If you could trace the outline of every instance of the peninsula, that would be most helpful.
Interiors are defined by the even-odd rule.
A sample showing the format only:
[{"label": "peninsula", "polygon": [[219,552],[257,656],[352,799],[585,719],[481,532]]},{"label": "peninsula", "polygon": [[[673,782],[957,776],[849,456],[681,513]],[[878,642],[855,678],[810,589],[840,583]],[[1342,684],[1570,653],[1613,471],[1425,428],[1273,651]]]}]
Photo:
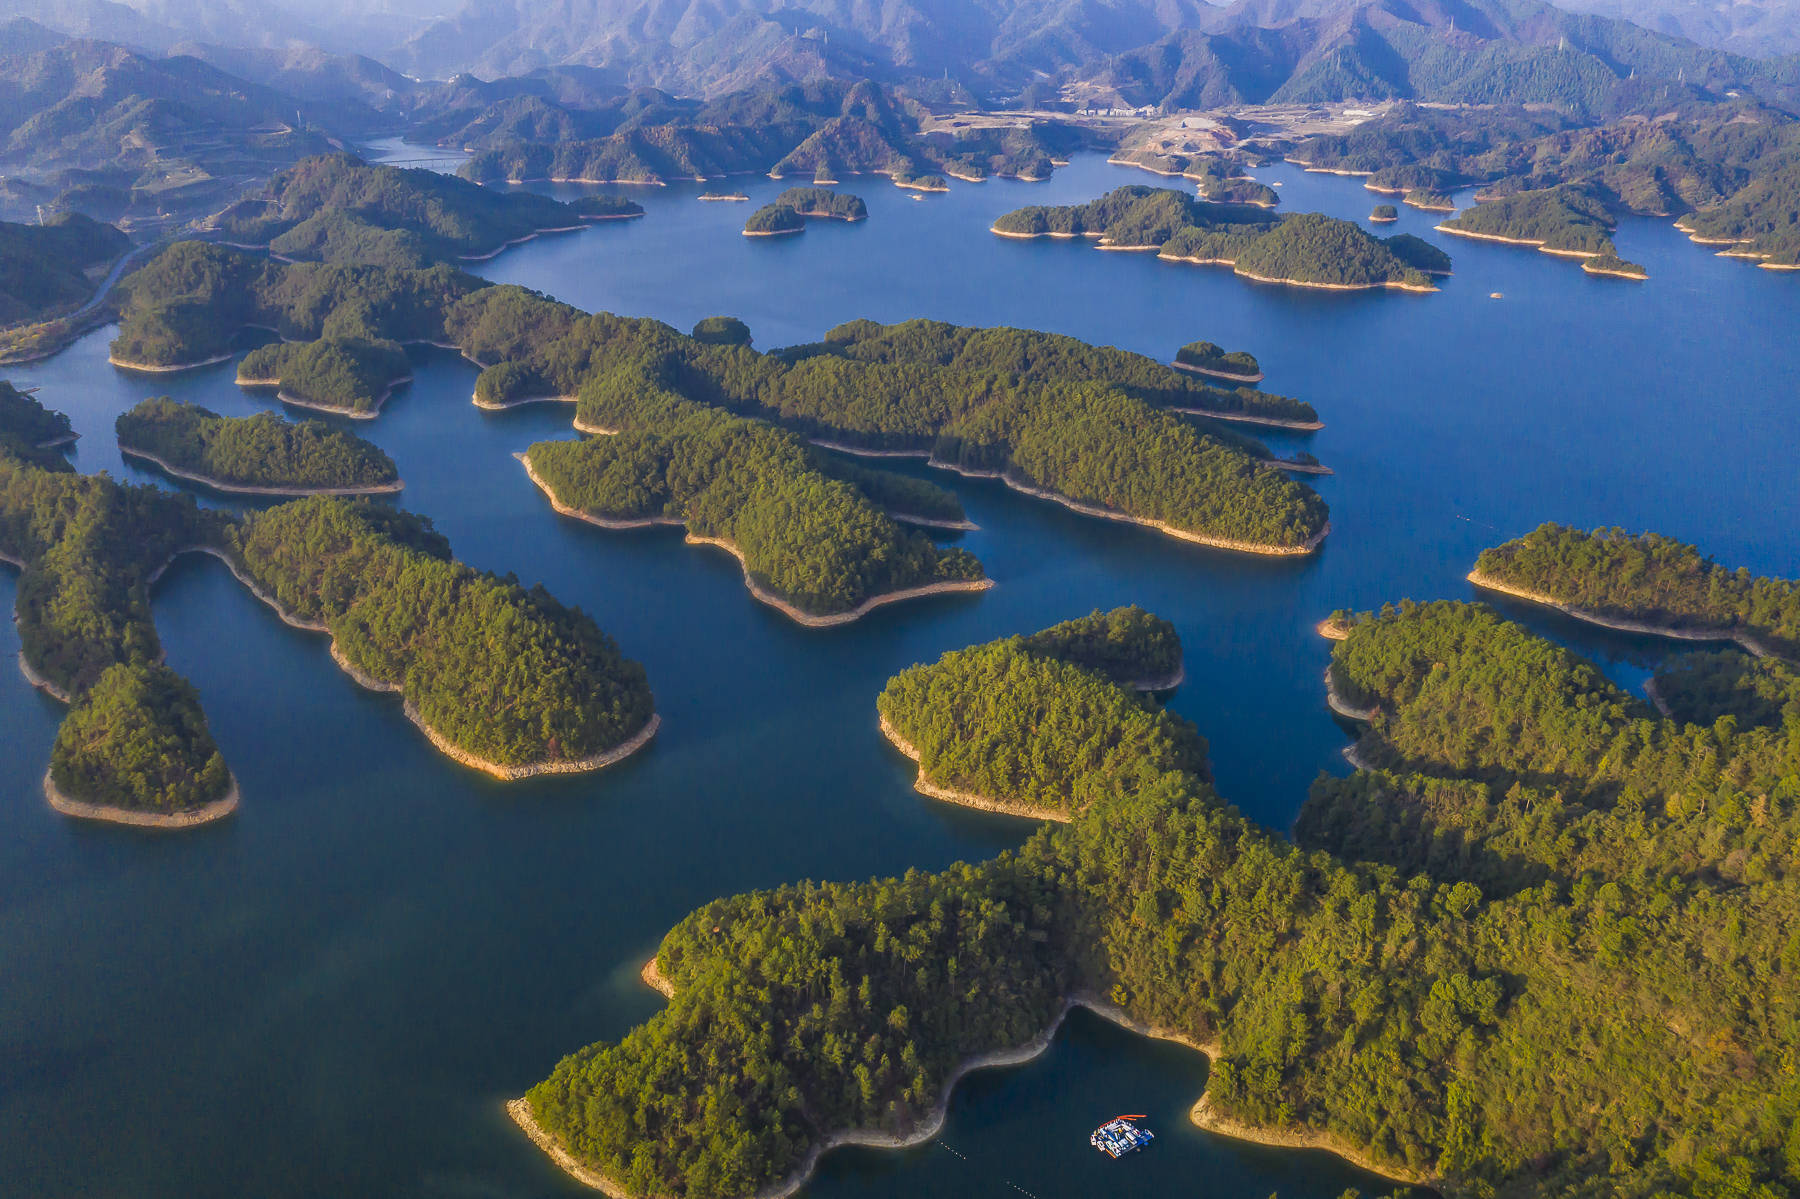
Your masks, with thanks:
[{"label": "peninsula", "polygon": [[147,399],[116,419],[116,429],[121,453],[153,463],[167,474],[225,492],[252,495],[355,495],[399,492],[402,485],[393,461],[375,445],[317,421],[290,422],[268,412],[244,418],[221,417],[207,409],[162,397]]},{"label": "peninsula", "polygon": [[[1476,1176],[1503,1186],[1611,1174],[1649,1181],[1674,1168],[1682,1133],[1730,1112],[1727,1151],[1753,1161],[1788,1134],[1753,1118],[1786,1086],[1779,1057],[1732,1054],[1763,1023],[1753,1010],[1717,1002],[1717,987],[1756,989],[1748,967],[1711,962],[1698,948],[1729,931],[1763,952],[1786,942],[1793,883],[1756,863],[1789,842],[1791,816],[1751,824],[1739,805],[1793,782],[1790,734],[1781,724],[1676,726],[1586,662],[1475,604],[1404,604],[1339,620],[1329,686],[1366,721],[1354,776],[1318,780],[1290,841],[1247,820],[1211,787],[1198,733],[1117,683],[1138,652],[1085,621],[1072,643],[1108,643],[1113,670],[1026,637],[955,652],[895,677],[877,704],[885,727],[950,802],[1011,802],[1047,823],[1020,849],[985,863],[858,884],[810,883],[718,900],[695,911],[664,937],[654,968],[670,1008],[622,1039],[576,1051],[511,1108],[515,1119],[570,1173],[615,1195],[710,1199],[791,1192],[833,1144],[909,1145],[936,1134],[947,1092],[970,1068],[1029,1057],[1070,1004],[1108,995],[1100,1014],[1199,1048],[1213,1059],[1195,1123],[1262,1143],[1324,1147],[1399,1180],[1454,1189]],[[1606,1150],[1594,1140],[1620,1101],[1655,1135]],[[1685,801],[1693,779],[1734,780],[1704,807]],[[1691,848],[1723,835],[1747,850],[1727,860]],[[1625,1098],[1615,1083],[1621,1066],[1652,1081]],[[1671,1017],[1648,1027],[1638,1013],[1654,999]],[[1333,1002],[1347,993],[1380,993],[1379,1005]],[[1669,948],[1633,933],[1652,918]],[[1640,885],[1645,858],[1668,884]],[[1568,939],[1568,952],[1545,952],[1552,929]],[[1612,954],[1641,968],[1593,969]],[[1783,1024],[1772,1052],[1800,1038]],[[1121,627],[1156,632],[1141,616]]]},{"label": "peninsula", "polygon": [[1631,535],[1618,528],[1586,532],[1548,522],[1527,535],[1483,552],[1468,579],[1478,586],[1556,608],[1576,618],[1619,630],[1693,641],[1735,641],[1754,654],[1800,660],[1800,582],[1759,576],[1724,568],[1692,546],[1652,533]]},{"label": "peninsula", "polygon": [[745,222],[744,236],[773,236],[803,231],[807,219],[831,219],[854,222],[866,219],[868,214],[865,203],[860,197],[816,186],[790,188],[782,192],[775,200],[753,212]]},{"label": "peninsula", "polygon": [[1197,201],[1178,191],[1128,185],[1086,204],[1058,208],[1028,207],[1001,216],[992,231],[1007,238],[1094,237],[1101,249],[1154,251],[1164,260],[1200,265],[1224,265],[1250,281],[1336,290],[1390,289],[1423,292],[1437,290],[1430,277],[1450,273],[1450,259],[1434,246],[1408,234],[1379,239],[1352,222],[1313,213],[1278,216],[1258,207]]},{"label": "peninsula", "polygon": [[[689,543],[717,545],[738,557],[752,595],[810,628],[847,623],[883,604],[940,593],[982,590],[992,585],[973,556],[959,549],[937,547],[923,534],[902,529],[853,482],[824,470],[820,454],[797,436],[759,420],[729,414],[671,396],[654,415],[641,412],[631,426],[609,437],[536,443],[524,455],[527,473],[558,511],[613,529],[669,523],[686,527]],[[742,479],[758,479],[756,488],[743,488]],[[645,488],[645,478],[657,479],[661,486]]]},{"label": "peninsula", "polygon": [[237,382],[244,387],[275,387],[279,399],[288,404],[358,419],[374,419],[396,386],[411,380],[411,369],[403,349],[393,341],[347,338],[270,344],[250,351],[238,366]]},{"label": "peninsula", "polygon": [[[965,474],[1002,478],[1010,486],[1102,518],[1131,521],[1200,543],[1255,553],[1304,554],[1317,546],[1328,523],[1325,506],[1307,486],[1286,477],[1264,448],[1185,419],[1177,411],[1188,407],[1253,415],[1312,414],[1299,402],[1246,389],[1224,393],[1150,359],[1029,330],[971,329],[922,321],[893,326],[851,321],[815,344],[760,355],[745,344],[717,345],[681,335],[658,322],[586,315],[515,288],[494,287],[470,297],[455,312],[456,337],[471,357],[490,362],[477,389],[488,403],[504,403],[512,396],[577,395],[576,428],[589,431],[649,430],[673,411],[672,400],[738,415],[760,415],[805,438],[858,453],[928,455],[930,463]],[[556,482],[557,493],[573,508],[587,506]],[[532,329],[534,344],[522,344],[517,329]]]}]

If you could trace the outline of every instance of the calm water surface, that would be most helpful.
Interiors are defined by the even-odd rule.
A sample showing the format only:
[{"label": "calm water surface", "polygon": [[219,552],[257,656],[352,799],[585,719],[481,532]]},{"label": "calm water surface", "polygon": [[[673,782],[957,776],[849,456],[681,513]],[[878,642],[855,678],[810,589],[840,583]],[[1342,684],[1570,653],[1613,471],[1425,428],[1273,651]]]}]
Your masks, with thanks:
[{"label": "calm water surface", "polygon": [[[432,515],[466,562],[540,582],[588,611],[649,669],[665,727],[649,751],[598,776],[502,786],[455,767],[433,752],[390,699],[361,692],[328,660],[323,640],[284,628],[209,558],[184,561],[157,588],[156,611],[171,663],[195,681],[246,802],[231,822],[174,838],[78,825],[49,812],[38,787],[61,709],[0,669],[0,808],[0,1195],[531,1196],[581,1193],[512,1130],[498,1107],[583,1043],[621,1035],[658,1006],[634,973],[672,922],[715,895],[807,877],[850,879],[988,856],[1028,835],[1026,824],[937,805],[910,791],[911,770],[875,733],[872,698],[893,671],[949,649],[1128,601],[1173,618],[1185,642],[1188,680],[1171,704],[1208,734],[1222,792],[1256,818],[1285,829],[1319,770],[1345,770],[1318,680],[1328,655],[1311,626],[1334,607],[1471,594],[1462,577],[1481,548],[1548,520],[1659,529],[1764,573],[1800,570],[1800,491],[1795,485],[1800,283],[1699,251],[1662,222],[1628,222],[1618,246],[1652,271],[1647,285],[1588,279],[1563,259],[1432,235],[1432,217],[1403,208],[1399,227],[1445,243],[1458,271],[1438,296],[1346,296],[1249,285],[1225,272],[987,234],[993,217],[1020,204],[1073,202],[1148,176],[1083,158],[1043,185],[995,181],[918,201],[874,178],[846,182],[869,201],[871,220],[768,241],[738,236],[747,205],[695,203],[696,186],[633,190],[650,215],[518,246],[481,270],[583,305],[689,324],[714,312],[743,315],[765,347],[812,339],[842,319],[918,317],[1052,329],[1161,356],[1198,337],[1259,354],[1271,388],[1313,400],[1328,428],[1273,444],[1310,450],[1339,473],[1320,482],[1335,530],[1319,556],[1301,563],[1242,558],[1079,517],[987,483],[948,477],[981,529],[962,538],[1000,583],[990,593],[891,607],[843,630],[803,631],[749,598],[729,557],[683,545],[677,531],[611,534],[554,517],[510,456],[538,438],[568,435],[568,409],[540,407],[487,416],[468,405],[475,370],[453,354],[429,352],[378,421],[354,424],[400,463],[407,506]],[[1117,1194],[1325,1198],[1371,1181],[1327,1155],[1264,1150],[1200,1134],[1183,1117],[1206,1077],[1203,1058],[1078,1016],[1037,1063],[965,1082],[940,1141],[903,1154],[848,1150],[829,1157],[810,1194],[835,1197]],[[241,415],[271,402],[234,387],[230,364],[148,382],[110,369],[104,331],[12,377],[76,420],[79,469],[152,479],[117,456],[112,419],[146,394],[167,393]],[[1362,219],[1377,199],[1353,181],[1269,168],[1289,207]],[[1663,650],[1518,610],[1633,685]],[[1085,1132],[1120,1110],[1152,1113],[1154,1151],[1114,1164],[1086,1147]],[[760,177],[745,184],[754,205],[780,188]],[[16,632],[0,624],[0,656],[16,653]]]}]

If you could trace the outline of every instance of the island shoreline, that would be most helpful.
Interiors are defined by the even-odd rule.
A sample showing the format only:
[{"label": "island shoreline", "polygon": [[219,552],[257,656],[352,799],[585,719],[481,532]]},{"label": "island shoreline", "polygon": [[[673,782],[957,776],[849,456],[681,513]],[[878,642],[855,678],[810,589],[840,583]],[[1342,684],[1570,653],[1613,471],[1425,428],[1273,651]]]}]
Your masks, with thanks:
[{"label": "island shoreline", "polygon": [[1564,602],[1548,594],[1514,586],[1473,569],[1466,577],[1467,581],[1479,588],[1516,599],[1552,608],[1571,618],[1614,631],[1691,642],[1735,643],[1757,658],[1781,657],[1750,634],[1733,628],[1683,628],[1602,615]]},{"label": "island shoreline", "polygon": [[143,812],[80,800],[66,794],[56,787],[51,773],[47,770],[42,781],[47,804],[59,814],[69,818],[163,831],[177,831],[212,823],[232,815],[239,808],[241,796],[235,776],[229,776],[229,786],[225,795],[200,807],[172,813]]},{"label": "island shoreline", "polygon": [[[978,592],[993,588],[994,580],[987,578],[938,582],[871,595],[856,607],[839,613],[810,614],[764,586],[752,577],[742,552],[735,544],[723,538],[707,537],[688,532],[683,539],[687,545],[709,545],[724,549],[739,561],[746,588],[755,599],[777,610],[800,625],[810,628],[832,627],[850,623],[884,605],[932,595]],[[526,455],[518,454],[529,478],[546,496],[557,513],[608,529],[623,530],[656,526],[686,527],[686,521],[668,517],[629,518],[625,519],[600,517],[565,504],[535,470]]]},{"label": "island shoreline", "polygon": [[996,479],[1012,489],[1035,498],[1052,501],[1080,514],[1146,527],[1177,539],[1218,549],[1266,556],[1285,557],[1305,556],[1316,552],[1331,528],[1328,521],[1319,531],[1297,546],[1276,546],[1221,537],[1180,529],[1165,522],[1134,516],[1093,505],[1018,481],[1004,472],[969,470],[932,457],[928,465],[967,477]]},{"label": "island shoreline", "polygon": [[263,486],[232,483],[180,470],[156,455],[120,442],[118,447],[122,455],[149,461],[170,476],[230,494],[274,496],[362,496],[399,493],[404,487],[403,481],[398,480],[389,484],[373,484],[345,487]]}]

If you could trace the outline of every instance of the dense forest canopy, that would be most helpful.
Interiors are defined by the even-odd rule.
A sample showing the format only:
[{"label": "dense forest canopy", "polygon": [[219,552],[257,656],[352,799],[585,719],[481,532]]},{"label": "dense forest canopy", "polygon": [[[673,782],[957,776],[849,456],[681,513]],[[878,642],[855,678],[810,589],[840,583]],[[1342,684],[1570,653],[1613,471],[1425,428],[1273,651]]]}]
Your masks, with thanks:
[{"label": "dense forest canopy", "polygon": [[743,231],[747,236],[770,236],[802,232],[805,227],[805,218],[791,206],[773,202],[752,212],[746,219]]},{"label": "dense forest canopy", "polygon": [[847,612],[886,593],[938,583],[980,580],[982,566],[964,550],[939,548],[922,534],[901,529],[854,481],[838,477],[821,463],[821,454],[791,433],[764,422],[696,404],[671,393],[652,400],[653,379],[646,379],[629,424],[610,437],[536,443],[527,453],[527,462],[559,503],[612,520],[664,519],[683,523],[693,536],[724,539],[740,550],[750,580],[812,616]]},{"label": "dense forest canopy", "polygon": [[61,458],[15,452],[46,432],[68,431],[67,418],[43,408],[37,399],[0,383],[0,557],[21,565],[15,611],[23,664],[71,706],[52,751],[51,777],[64,796],[83,802],[166,815],[220,799],[230,781],[191,686],[160,664],[162,653],[149,608],[149,583],[179,549],[216,540],[224,518],[200,511],[192,499],[149,487],[126,487],[105,476],[76,475]]},{"label": "dense forest canopy", "polygon": [[1449,258],[1420,240],[1378,239],[1354,223],[1318,214],[1275,215],[1255,206],[1237,206],[1192,199],[1180,191],[1129,185],[1086,204],[1060,207],[1031,206],[1002,215],[994,224],[994,232],[1013,237],[1093,236],[1110,249],[1156,249],[1165,260],[1233,266],[1236,273],[1266,281],[1353,288],[1396,287],[1433,291],[1429,275],[1448,273]]},{"label": "dense forest canopy", "polygon": [[[232,248],[182,240],[168,247],[125,281],[119,332],[110,346],[115,361],[163,366],[191,363],[229,352],[235,336],[247,326],[266,326],[290,341],[382,342],[443,340],[445,313],[457,300],[487,285],[483,281],[447,266],[418,269],[280,262]],[[304,353],[272,348],[271,353]]]},{"label": "dense forest canopy", "polygon": [[797,187],[786,189],[775,198],[774,204],[792,208],[803,217],[811,217],[858,221],[866,218],[868,214],[865,202],[858,196],[821,187]]},{"label": "dense forest canopy", "polygon": [[390,485],[398,480],[398,470],[386,453],[367,441],[318,421],[289,422],[271,412],[242,418],[221,417],[207,409],[162,397],[147,399],[118,417],[115,426],[121,448],[146,452],[179,471],[222,483],[277,489],[341,489]]},{"label": "dense forest canopy", "polygon": [[1214,373],[1249,377],[1262,375],[1260,364],[1253,354],[1243,351],[1226,351],[1216,344],[1208,341],[1196,341],[1183,346],[1177,351],[1175,362],[1179,365]]},{"label": "dense forest canopy", "polygon": [[1536,244],[1547,250],[1589,255],[1612,254],[1611,232],[1614,225],[1603,201],[1580,188],[1561,186],[1549,189],[1517,192],[1487,200],[1448,219],[1440,226],[1446,230]]},{"label": "dense forest canopy", "polygon": [[[1571,249],[1591,249],[1623,213],[1680,217],[1679,226],[1700,240],[1731,245],[1750,256],[1781,265],[1800,264],[1800,122],[1788,113],[1743,99],[1668,104],[1589,125],[1552,110],[1505,105],[1491,109],[1449,111],[1406,105],[1344,133],[1310,138],[1296,156],[1320,168],[1372,172],[1370,185],[1407,191],[1407,203],[1426,205],[1425,190],[1439,193],[1456,184],[1481,184],[1485,197],[1506,197],[1523,192],[1580,193],[1572,216],[1541,200],[1499,223],[1538,226],[1534,239],[1562,233]],[[1489,208],[1486,201],[1458,222]],[[1563,231],[1572,222],[1586,232]]]},{"label": "dense forest canopy", "polygon": [[[348,668],[377,684],[402,691],[411,712],[456,751],[508,767],[581,762],[630,740],[652,719],[651,696],[643,670],[577,609],[565,607],[544,592],[451,561],[447,543],[421,518],[363,501],[303,500],[237,518],[160,488],[123,486],[107,476],[44,468],[11,454],[0,436],[0,557],[21,565],[16,613],[25,665],[74,706],[53,760],[53,779],[74,799],[164,813],[209,802],[224,793],[223,770],[190,687],[164,672],[147,594],[152,581],[182,549],[205,548],[224,555],[295,620],[324,624]],[[127,426],[222,422],[210,413],[153,399],[126,416]],[[259,417],[221,431],[214,445],[234,446]],[[0,415],[38,401],[15,393]],[[338,435],[323,431],[319,443],[336,445]]]},{"label": "dense forest canopy", "polygon": [[60,452],[60,445],[73,438],[71,423],[66,415],[46,408],[31,394],[21,392],[9,381],[0,379],[0,457],[8,457],[52,470],[66,470],[70,468]]},{"label": "dense forest canopy", "polygon": [[136,660],[109,666],[75,704],[59,728],[51,755],[50,776],[59,792],[78,801],[131,811],[169,815],[196,809],[222,798],[232,786],[230,773],[210,733],[194,687],[165,665]]},{"label": "dense forest canopy", "polygon": [[1680,630],[1718,630],[1723,636],[1739,632],[1782,656],[1800,660],[1800,582],[1754,575],[1746,568],[1728,569],[1702,553],[1695,547],[1654,533],[1629,534],[1618,527],[1587,532],[1548,522],[1527,535],[1483,552],[1475,565],[1477,578],[1539,594],[1585,612]]},{"label": "dense forest canopy", "polygon": [[[1789,853],[1800,817],[1800,703],[1780,726],[1676,725],[1618,691],[1593,666],[1474,605],[1443,603],[1349,618],[1331,669],[1337,686],[1376,714],[1358,750],[1375,768],[1317,782],[1298,830],[1304,849],[1247,822],[1212,791],[1193,731],[1075,663],[1035,656],[1019,638],[951,654],[892,681],[880,708],[947,775],[967,784],[1081,798],[1082,811],[989,863],[862,884],[802,884],[720,900],[693,913],[664,938],[657,965],[674,990],[670,1006],[621,1040],[573,1053],[526,1097],[536,1119],[569,1151],[638,1195],[741,1196],[790,1175],[830,1133],[856,1127],[906,1134],[924,1123],[963,1057],[1028,1041],[1072,994],[1104,997],[1134,1019],[1218,1045],[1205,1096],[1212,1111],[1254,1125],[1301,1129],[1468,1195],[1777,1195],[1795,1169],[1800,1092],[1786,1066],[1800,1037],[1792,927],[1799,906]],[[987,752],[955,757],[965,736]]]},{"label": "dense forest canopy", "polygon": [[274,342],[251,350],[239,364],[238,378],[241,383],[278,386],[281,396],[310,405],[360,414],[375,413],[396,384],[411,378],[411,367],[402,346],[391,340],[354,337],[330,337],[312,341]]},{"label": "dense forest canopy", "polygon": [[44,320],[81,305],[93,292],[97,278],[112,261],[130,249],[130,239],[118,229],[76,213],[61,213],[38,225],[0,221],[0,326],[27,321]]},{"label": "dense forest canopy", "polygon": [[[764,416],[810,437],[871,449],[929,451],[941,466],[1003,474],[1009,481],[1208,539],[1287,551],[1316,544],[1326,525],[1326,507],[1313,491],[1283,475],[1238,438],[1221,437],[1166,410],[1223,397],[1223,405],[1254,406],[1262,392],[1208,389],[1162,363],[1062,338],[1016,330],[968,330],[923,321],[885,329],[860,322],[832,331],[823,343],[775,354],[703,343],[653,321],[579,312],[518,289],[495,288],[469,296],[449,313],[448,330],[469,356],[491,364],[477,382],[477,396],[491,404],[534,394],[578,394],[577,423],[587,429],[629,428],[641,411],[656,412],[665,394],[747,415]],[[1263,411],[1297,412],[1293,402],[1270,396]]]},{"label": "dense forest canopy", "polygon": [[271,251],[288,258],[356,265],[419,269],[460,256],[476,256],[544,229],[576,226],[584,213],[574,206],[528,192],[500,192],[427,169],[367,164],[346,153],[309,158],[271,177],[265,198],[233,207],[218,223],[231,240],[268,245]]},{"label": "dense forest canopy", "polygon": [[653,713],[646,673],[580,610],[564,606],[543,590],[476,570],[450,559],[448,546],[423,518],[364,501],[312,498],[249,514],[230,533],[231,551],[249,576],[295,618],[325,624],[345,662],[385,685],[398,688],[423,723],[461,751],[507,767],[579,761],[619,746],[641,730]]}]

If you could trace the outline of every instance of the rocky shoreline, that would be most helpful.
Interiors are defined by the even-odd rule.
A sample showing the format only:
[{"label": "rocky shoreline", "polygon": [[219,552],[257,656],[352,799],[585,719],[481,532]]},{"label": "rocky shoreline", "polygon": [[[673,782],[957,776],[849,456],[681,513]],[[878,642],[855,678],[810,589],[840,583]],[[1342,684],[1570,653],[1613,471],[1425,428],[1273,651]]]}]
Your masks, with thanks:
[{"label": "rocky shoreline", "polygon": [[56,787],[51,774],[47,771],[42,783],[48,805],[60,814],[70,818],[159,830],[180,830],[215,822],[233,814],[240,805],[240,792],[235,778],[230,779],[227,793],[219,799],[194,809],[172,813],[145,812],[84,801],[69,796]]}]

